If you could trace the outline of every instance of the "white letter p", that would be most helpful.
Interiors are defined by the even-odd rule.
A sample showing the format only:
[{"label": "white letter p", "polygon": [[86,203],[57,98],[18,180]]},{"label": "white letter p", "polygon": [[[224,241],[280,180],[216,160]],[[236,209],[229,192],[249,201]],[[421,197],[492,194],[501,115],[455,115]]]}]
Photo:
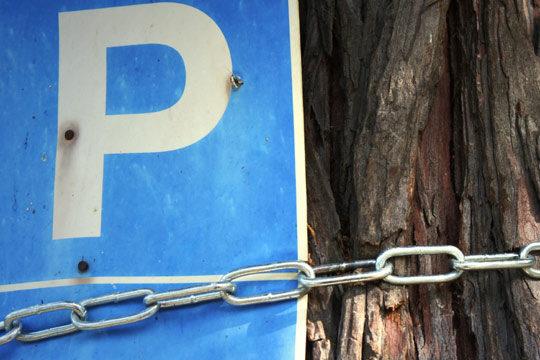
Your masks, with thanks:
[{"label": "white letter p", "polygon": [[[230,95],[229,78],[232,72],[232,63],[227,43],[220,29],[210,17],[195,8],[186,5],[169,3],[159,3],[132,6],[59,13],[59,64],[58,139],[56,159],[53,228],[53,239],[84,237],[98,237],[101,233],[101,219],[104,154],[159,152],[180,149],[198,141],[207,135],[217,124],[225,111]],[[106,115],[106,52],[108,47],[135,45],[142,44],[161,44],[169,46],[180,53],[184,61],[186,77],[185,88],[180,100],[168,109],[151,113],[120,115]],[[66,136],[68,129],[73,132]]]}]

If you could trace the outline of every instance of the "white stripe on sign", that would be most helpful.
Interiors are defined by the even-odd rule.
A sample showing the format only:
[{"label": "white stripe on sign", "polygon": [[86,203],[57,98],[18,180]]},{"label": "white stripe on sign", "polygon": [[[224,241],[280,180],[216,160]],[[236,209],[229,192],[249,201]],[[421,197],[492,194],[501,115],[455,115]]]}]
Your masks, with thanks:
[{"label": "white stripe on sign", "polygon": [[[40,289],[80,285],[97,284],[191,284],[212,282],[216,282],[220,280],[223,275],[202,275],[200,276],[145,276],[123,277],[89,277],[62,279],[11,284],[0,285],[0,293],[15,291]],[[298,276],[296,273],[271,273],[267,274],[260,274],[250,275],[240,278],[234,280],[236,281],[271,281],[296,280]]]}]

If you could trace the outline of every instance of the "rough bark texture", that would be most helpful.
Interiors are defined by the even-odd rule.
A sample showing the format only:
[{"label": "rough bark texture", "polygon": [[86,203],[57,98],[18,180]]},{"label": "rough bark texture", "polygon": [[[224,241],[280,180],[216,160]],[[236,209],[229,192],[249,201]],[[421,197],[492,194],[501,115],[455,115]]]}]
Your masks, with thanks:
[{"label": "rough bark texture", "polygon": [[[375,257],[386,248],[395,246],[449,244],[457,246],[466,254],[513,252],[540,237],[540,59],[540,0],[301,0],[306,148],[311,259],[314,264]],[[454,283],[400,287],[383,283],[317,289],[310,294],[308,333],[308,359],[540,359],[540,282],[528,279],[518,270],[467,273]],[[428,256],[394,261],[396,272],[403,274],[447,273],[449,266],[447,257]]]}]

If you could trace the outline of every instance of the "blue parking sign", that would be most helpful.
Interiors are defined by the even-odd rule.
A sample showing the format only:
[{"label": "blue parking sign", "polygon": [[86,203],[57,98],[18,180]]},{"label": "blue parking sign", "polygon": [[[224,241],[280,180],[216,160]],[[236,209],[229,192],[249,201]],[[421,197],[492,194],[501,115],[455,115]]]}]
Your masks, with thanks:
[{"label": "blue parking sign", "polygon": [[[0,336],[18,324],[3,317],[21,308],[66,300],[76,303],[69,309],[21,319],[24,334],[70,323],[70,313],[86,298],[143,288],[161,291],[217,281],[230,270],[252,265],[307,258],[304,155],[298,10],[296,0],[254,1],[191,0],[168,2],[141,0],[50,0],[44,3],[30,0],[0,1],[0,155],[0,260],[0,322],[6,320]],[[261,305],[239,307],[218,301],[157,312],[143,321],[117,327],[82,332],[31,343],[12,341],[0,347],[0,358],[115,359],[125,358],[224,359],[302,359],[305,347],[306,299]],[[236,282],[238,296],[297,287],[295,273],[279,272]],[[94,320],[126,315],[143,309],[141,299],[148,291],[133,292],[134,300],[88,309],[88,317]]]}]

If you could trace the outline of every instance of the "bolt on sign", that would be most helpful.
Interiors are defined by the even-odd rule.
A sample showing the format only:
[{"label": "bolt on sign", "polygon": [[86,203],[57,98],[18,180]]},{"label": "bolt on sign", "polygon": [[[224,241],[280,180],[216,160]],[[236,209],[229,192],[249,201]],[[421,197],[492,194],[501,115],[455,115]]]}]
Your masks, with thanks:
[{"label": "bolt on sign", "polygon": [[[79,301],[90,297],[142,287],[163,290],[214,281],[236,267],[306,258],[307,252],[300,53],[297,0],[194,0],[163,2],[136,0],[49,1],[5,0],[0,2],[0,117],[2,128],[0,135],[0,261],[0,322],[6,314],[23,307],[63,300]],[[105,358],[300,359],[304,351],[306,299],[261,306],[235,307],[223,302],[211,302],[162,313],[135,324],[59,337],[29,345],[14,341],[0,347],[0,358],[88,359]],[[247,294],[281,290],[296,284],[293,274],[281,272],[238,282],[238,291]],[[63,324],[70,311],[32,316],[23,323],[25,333]],[[93,319],[115,317],[141,309],[140,300],[92,309]]]}]

